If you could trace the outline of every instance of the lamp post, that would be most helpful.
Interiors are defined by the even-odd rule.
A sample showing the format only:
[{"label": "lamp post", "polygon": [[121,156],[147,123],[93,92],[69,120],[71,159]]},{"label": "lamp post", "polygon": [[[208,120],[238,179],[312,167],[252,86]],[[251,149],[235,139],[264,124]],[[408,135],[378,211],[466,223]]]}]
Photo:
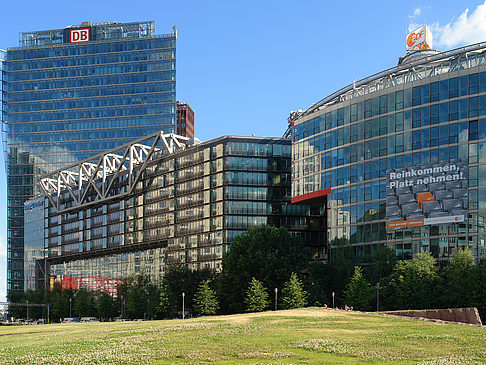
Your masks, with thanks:
[{"label": "lamp post", "polygon": [[183,291],[182,296],[182,319],[185,319],[185,310],[184,306],[185,302],[184,304],[185,297],[185,293]]},{"label": "lamp post", "polygon": [[121,295],[121,318],[124,318],[124,297],[125,296]]},{"label": "lamp post", "polygon": [[381,288],[382,290],[382,287],[381,287],[379,282],[378,281],[376,285],[377,293],[377,306],[376,310],[378,313],[379,309],[379,292]]},{"label": "lamp post", "polygon": [[70,304],[70,318],[72,318],[72,299],[70,296],[69,300]]},{"label": "lamp post", "polygon": [[275,311],[277,311],[277,302],[278,288],[276,288],[274,289],[275,293]]},{"label": "lamp post", "polygon": [[335,306],[335,292],[332,292],[332,300],[333,304],[332,305],[334,310]]},{"label": "lamp post", "polygon": [[147,298],[147,320],[150,320],[150,298]]},{"label": "lamp post", "polygon": [[27,307],[27,314],[26,319],[29,320],[29,301],[28,300],[26,301]]}]

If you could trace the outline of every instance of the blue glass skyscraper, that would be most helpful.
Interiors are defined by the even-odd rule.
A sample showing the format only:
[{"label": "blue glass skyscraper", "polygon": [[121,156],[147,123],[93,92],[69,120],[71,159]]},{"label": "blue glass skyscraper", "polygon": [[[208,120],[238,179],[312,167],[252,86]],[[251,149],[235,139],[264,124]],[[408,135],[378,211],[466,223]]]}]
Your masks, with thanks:
[{"label": "blue glass skyscraper", "polygon": [[38,179],[40,175],[120,145],[139,137],[161,130],[169,134],[176,131],[176,103],[175,86],[176,34],[175,29],[168,35],[155,35],[155,22],[124,23],[110,22],[93,24],[88,22],[62,29],[21,33],[18,47],[7,49],[4,65],[4,111],[3,120],[7,122],[8,212],[8,236],[7,291],[24,289],[24,202],[39,193]]}]

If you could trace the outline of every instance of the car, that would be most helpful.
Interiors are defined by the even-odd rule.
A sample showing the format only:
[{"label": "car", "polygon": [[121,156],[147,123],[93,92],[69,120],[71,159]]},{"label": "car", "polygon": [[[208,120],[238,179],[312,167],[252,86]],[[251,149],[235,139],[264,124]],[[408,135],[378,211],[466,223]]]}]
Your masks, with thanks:
[{"label": "car", "polygon": [[80,323],[80,322],[79,318],[75,317],[67,317],[63,319],[61,323]]},{"label": "car", "polygon": [[91,323],[96,322],[101,322],[95,317],[82,317],[80,321],[80,322],[84,323],[91,322]]}]

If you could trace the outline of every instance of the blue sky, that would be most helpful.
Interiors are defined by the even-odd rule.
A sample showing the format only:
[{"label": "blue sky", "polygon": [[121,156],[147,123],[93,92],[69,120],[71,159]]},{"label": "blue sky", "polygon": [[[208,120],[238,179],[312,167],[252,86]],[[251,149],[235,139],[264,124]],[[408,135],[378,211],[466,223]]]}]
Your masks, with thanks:
[{"label": "blue sky", "polygon": [[[196,113],[196,136],[203,141],[225,134],[240,135],[281,136],[286,128],[286,120],[291,110],[304,109],[338,89],[360,79],[396,65],[399,56],[405,55],[405,39],[409,27],[427,22],[433,32],[435,49],[446,50],[464,45],[486,40],[486,1],[332,1],[253,1],[162,1],[158,0],[128,1],[124,0],[42,1],[4,1],[0,6],[0,49],[18,46],[18,32],[61,28],[83,22],[155,20],[157,34],[170,33],[173,24],[178,28],[177,53],[177,99],[190,104]],[[4,299],[6,278],[6,181],[4,168],[0,168],[0,301]],[[3,166],[3,153],[0,162]]]}]

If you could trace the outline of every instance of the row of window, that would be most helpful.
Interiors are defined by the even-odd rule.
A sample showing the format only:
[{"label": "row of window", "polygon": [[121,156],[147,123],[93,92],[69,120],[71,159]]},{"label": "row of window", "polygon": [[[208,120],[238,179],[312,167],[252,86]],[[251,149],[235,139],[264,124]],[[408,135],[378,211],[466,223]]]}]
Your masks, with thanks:
[{"label": "row of window", "polygon": [[[36,143],[46,143],[35,147],[36,152],[47,151],[56,152],[53,146],[60,146],[60,151],[79,149],[78,143],[76,145],[68,144],[68,141],[84,141],[79,144],[90,145],[97,149],[107,149],[103,143],[93,141],[89,142],[83,142],[87,140],[96,140],[101,141],[104,139],[121,138],[134,139],[145,133],[149,133],[149,129],[154,132],[162,130],[166,133],[171,133],[174,129],[174,125],[160,125],[158,121],[151,121],[146,118],[148,125],[134,125],[127,123],[123,123],[127,120],[121,120],[115,125],[110,128],[102,129],[72,130],[70,131],[64,126],[61,132],[45,133],[20,134],[9,133],[9,136],[14,140],[16,145]],[[16,130],[21,129],[16,127],[11,129]],[[101,122],[92,124],[103,124]]]},{"label": "row of window", "polygon": [[125,74],[121,74],[72,78],[64,78],[53,80],[40,80],[16,82],[11,82],[7,84],[8,92],[25,91],[50,90],[55,89],[84,87],[103,86],[105,87],[120,84],[142,83],[153,82],[175,82],[175,71],[158,71],[156,72],[145,72]]},{"label": "row of window", "polygon": [[38,80],[64,78],[83,77],[91,77],[100,75],[139,72],[175,70],[175,60],[160,60],[156,61],[128,63],[124,64],[104,65],[90,66],[75,68],[58,68],[43,70],[7,72],[5,79],[8,88],[8,82],[13,82]]},{"label": "row of window", "polygon": [[[475,121],[447,124],[439,126],[390,135],[357,143],[344,147],[325,152],[321,154],[323,169],[340,165],[397,153],[410,151],[423,148],[435,147],[436,146],[486,138],[486,120],[482,118],[479,122]],[[293,156],[294,162],[299,159],[318,152],[329,150],[328,146],[332,145],[330,138],[333,132],[329,132],[318,137],[310,139],[294,147]],[[308,162],[304,165],[310,165]]]},{"label": "row of window", "polygon": [[21,112],[23,113],[8,114],[8,122],[38,122],[75,119],[90,118],[119,117],[156,114],[175,114],[175,103],[171,101],[172,102],[164,103],[132,106],[128,105],[124,105],[123,107],[109,107],[92,108],[58,111],[45,111],[41,113]]},{"label": "row of window", "polygon": [[172,58],[175,58],[175,51],[171,50],[152,50],[148,51],[142,52],[118,53],[108,53],[104,54],[74,57],[66,57],[49,59],[24,60],[21,62],[8,62],[6,71],[10,72],[41,69],[71,67],[86,66],[116,63],[133,62],[159,60],[164,60]]},{"label": "row of window", "polygon": [[14,92],[9,92],[8,97],[9,106],[16,102],[41,101],[47,100],[66,99],[75,99],[91,97],[100,97],[135,94],[154,93],[171,91],[175,92],[175,83],[169,82],[160,83],[159,81],[155,83],[148,83],[136,85],[114,85],[108,88],[104,87],[79,88],[57,89],[46,91]]},{"label": "row of window", "polygon": [[444,161],[460,157],[467,157],[467,145],[462,145],[458,147],[466,147],[460,149],[456,146],[442,148],[433,150],[427,150],[419,152],[385,158],[378,160],[353,165],[324,172],[321,174],[313,174],[303,178],[295,179],[292,184],[293,197],[319,190],[337,186],[386,176],[386,169],[391,169],[431,162]]},{"label": "row of window", "polygon": [[[175,127],[170,125],[174,123],[175,114],[167,114],[165,115],[153,115],[98,119],[65,121],[60,122],[52,121],[46,121],[42,123],[22,123],[24,122],[8,124],[8,134],[48,132],[44,134],[43,139],[34,140],[31,142],[46,142],[50,141],[45,136],[53,136],[55,131],[64,134],[68,138],[73,131],[82,130],[86,130],[105,129],[111,129],[119,127],[132,127],[130,128],[153,126],[159,126],[164,125],[163,130],[167,133],[173,133]],[[16,134],[15,139],[20,138]],[[159,132],[161,127],[158,128]]]},{"label": "row of window", "polygon": [[120,52],[156,49],[165,48],[175,48],[176,42],[176,37],[153,37],[155,38],[135,39],[137,40],[129,39],[123,41],[113,42],[88,43],[82,44],[65,44],[54,47],[50,46],[43,48],[21,48],[8,50],[8,61],[19,61],[23,62],[24,60],[42,58],[52,58],[59,57],[98,54],[116,52]]},{"label": "row of window", "polygon": [[63,100],[51,101],[44,101],[33,103],[23,103],[7,104],[7,111],[12,115],[11,113],[36,112],[46,113],[46,111],[69,109],[96,108],[105,107],[112,107],[116,106],[124,108],[131,105],[150,104],[166,102],[176,102],[176,96],[174,92],[170,92],[168,93],[160,93],[138,94],[129,96],[125,96],[98,98],[90,98]]},{"label": "row of window", "polygon": [[[486,72],[483,72],[457,78],[453,78],[420,86],[409,88],[356,103],[349,106],[337,109],[309,120],[294,127],[292,133],[294,142],[311,135],[319,133],[336,127],[383,114],[437,101],[479,93],[486,92]],[[439,112],[432,111],[431,117],[439,116]],[[452,110],[451,114],[455,114]]]},{"label": "row of window", "polygon": [[[297,151],[303,146],[310,145],[315,146],[321,150],[333,148],[337,146],[343,145],[396,132],[406,131],[414,128],[425,127],[430,125],[468,118],[475,118],[486,115],[486,95],[475,97],[458,101],[453,101],[415,109],[404,113],[399,113],[381,117],[348,126],[321,134],[298,143],[294,143],[294,150]],[[459,113],[457,113],[457,105],[464,105]],[[434,109],[437,114],[436,117],[431,116]],[[451,114],[451,108],[455,108],[455,112]],[[480,124],[483,130],[486,128]],[[428,114],[427,119],[423,116]]]}]

